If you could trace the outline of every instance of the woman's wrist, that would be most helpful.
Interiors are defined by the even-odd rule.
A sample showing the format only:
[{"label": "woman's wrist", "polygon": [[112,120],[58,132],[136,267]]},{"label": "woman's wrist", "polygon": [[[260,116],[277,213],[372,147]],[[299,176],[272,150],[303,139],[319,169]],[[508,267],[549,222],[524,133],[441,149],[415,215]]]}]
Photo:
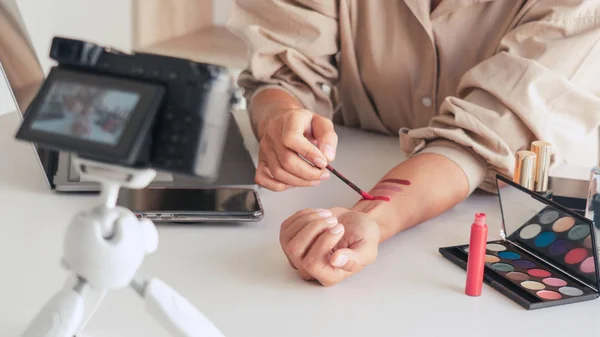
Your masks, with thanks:
[{"label": "woman's wrist", "polygon": [[261,139],[268,124],[273,117],[278,115],[282,112],[302,108],[302,106],[293,96],[282,90],[276,89],[266,89],[255,96],[249,106],[250,118],[251,124],[257,138]]},{"label": "woman's wrist", "polygon": [[389,202],[378,200],[361,200],[354,205],[351,210],[365,214],[374,220],[378,224],[380,231],[380,242],[383,242],[396,234],[408,228],[409,221],[406,214],[399,214],[390,210],[390,206]]}]

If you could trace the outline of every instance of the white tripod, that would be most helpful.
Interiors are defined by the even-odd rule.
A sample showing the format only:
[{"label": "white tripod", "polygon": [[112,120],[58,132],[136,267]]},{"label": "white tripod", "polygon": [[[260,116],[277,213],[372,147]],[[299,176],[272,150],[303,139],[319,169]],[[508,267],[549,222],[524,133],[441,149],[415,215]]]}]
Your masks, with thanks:
[{"label": "white tripod", "polygon": [[128,209],[115,206],[120,187],[139,189],[146,187],[156,176],[156,171],[147,169],[132,169],[86,160],[74,157],[80,176],[92,179],[101,183],[101,196],[102,204],[90,210],[80,212],[74,218],[69,226],[64,239],[63,266],[75,275],[79,282],[73,287],[67,287],[55,295],[42,309],[30,324],[22,336],[27,337],[73,337],[82,322],[84,310],[84,297],[90,288],[107,291],[130,287],[144,299],[148,311],[171,335],[185,337],[223,337],[222,333],[200,312],[191,304],[166,284],[158,279],[140,280],[136,276],[146,254],[154,253],[158,246],[158,234],[152,221],[145,219],[140,220]]}]

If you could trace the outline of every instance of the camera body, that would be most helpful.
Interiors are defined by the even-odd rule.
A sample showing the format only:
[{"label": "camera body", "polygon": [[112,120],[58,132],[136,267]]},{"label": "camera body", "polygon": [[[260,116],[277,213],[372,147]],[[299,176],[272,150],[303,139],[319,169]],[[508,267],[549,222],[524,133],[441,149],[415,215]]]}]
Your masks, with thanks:
[{"label": "camera body", "polygon": [[231,109],[239,95],[227,68],[178,58],[142,53],[129,54],[83,41],[57,37],[52,40],[50,57],[59,64],[53,67],[28,110],[16,137],[53,150],[76,153],[80,157],[116,165],[138,168],[152,168],[157,170],[193,176],[208,181],[216,180],[226,139]]}]

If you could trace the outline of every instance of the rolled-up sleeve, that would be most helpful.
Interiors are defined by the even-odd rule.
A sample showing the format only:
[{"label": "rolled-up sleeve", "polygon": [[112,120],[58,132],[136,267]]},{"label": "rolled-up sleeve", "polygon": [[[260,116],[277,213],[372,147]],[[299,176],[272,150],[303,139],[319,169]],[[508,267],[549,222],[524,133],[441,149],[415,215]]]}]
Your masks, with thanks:
[{"label": "rolled-up sleeve", "polygon": [[252,98],[259,92],[267,88],[275,88],[287,91],[295,97],[308,109],[325,116],[332,117],[333,111],[329,90],[338,79],[338,72],[334,60],[338,50],[338,16],[337,1],[329,0],[324,1],[304,0],[235,0],[227,26],[243,33],[252,49],[250,62],[248,68],[240,74],[238,83],[245,91],[245,96],[251,107]]},{"label": "rolled-up sleeve", "polygon": [[600,1],[565,0],[561,1],[537,1],[524,12],[519,22],[501,40],[496,54],[468,71],[462,78],[456,95],[445,99],[440,108],[440,114],[432,119],[428,127],[411,130],[401,130],[401,144],[406,151],[413,155],[422,152],[432,152],[444,155],[462,167],[468,177],[471,192],[478,187],[491,192],[495,191],[495,174],[514,175],[515,152],[529,148],[532,140],[544,140],[553,144],[555,154],[553,161],[563,158],[572,149],[585,145],[582,140],[600,124]]}]

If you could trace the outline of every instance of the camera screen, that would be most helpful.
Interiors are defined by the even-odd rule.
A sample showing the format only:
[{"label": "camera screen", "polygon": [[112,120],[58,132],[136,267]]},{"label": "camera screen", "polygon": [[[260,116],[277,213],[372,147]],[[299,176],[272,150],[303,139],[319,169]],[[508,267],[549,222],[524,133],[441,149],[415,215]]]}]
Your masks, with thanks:
[{"label": "camera screen", "polygon": [[140,99],[139,94],[131,91],[110,89],[70,81],[58,80],[52,84],[40,105],[38,116],[31,126],[32,129],[69,137],[74,137],[85,140],[110,145],[117,145]]}]

